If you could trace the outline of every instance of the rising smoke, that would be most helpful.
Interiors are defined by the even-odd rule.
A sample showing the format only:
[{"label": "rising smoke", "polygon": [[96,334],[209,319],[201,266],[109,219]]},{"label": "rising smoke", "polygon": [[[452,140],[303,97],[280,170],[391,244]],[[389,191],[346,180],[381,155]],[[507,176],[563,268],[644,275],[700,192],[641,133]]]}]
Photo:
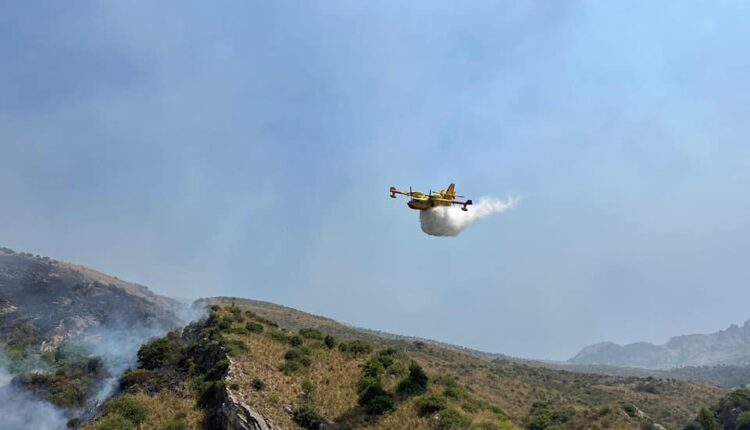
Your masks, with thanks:
[{"label": "rising smoke", "polygon": [[33,398],[11,383],[12,377],[6,370],[7,363],[4,352],[0,348],[0,429],[7,430],[24,430],[28,429],[49,430],[60,430],[66,427],[67,419],[62,411],[48,402]]},{"label": "rising smoke", "polygon": [[[12,382],[14,375],[8,371],[9,361],[0,347],[0,430],[66,430],[68,420],[73,417],[90,418],[100,404],[116,393],[120,378],[126,369],[137,366],[137,352],[141,345],[153,338],[162,336],[175,327],[161,324],[137,324],[111,323],[106,326],[91,327],[79,338],[73,344],[81,347],[93,357],[100,358],[108,376],[98,384],[98,388],[87,400],[84,408],[68,409],[59,408],[47,401],[34,397]],[[192,321],[205,317],[208,311],[202,306],[186,306],[177,310],[179,325],[186,325]],[[38,359],[24,362],[24,371],[34,373],[47,373],[52,370]]]},{"label": "rising smoke", "polygon": [[476,221],[494,214],[501,213],[511,209],[517,204],[518,199],[513,197],[504,200],[487,197],[483,197],[479,199],[477,204],[468,207],[468,211],[463,211],[457,207],[436,207],[431,209],[420,211],[420,224],[422,229],[426,234],[434,236],[456,236],[461,233],[464,229]]}]

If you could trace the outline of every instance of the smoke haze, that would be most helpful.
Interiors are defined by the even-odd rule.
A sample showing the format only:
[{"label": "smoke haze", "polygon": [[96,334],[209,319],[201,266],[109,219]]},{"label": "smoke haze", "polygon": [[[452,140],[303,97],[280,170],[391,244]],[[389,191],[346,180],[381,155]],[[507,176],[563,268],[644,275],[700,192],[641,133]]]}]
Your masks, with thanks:
[{"label": "smoke haze", "polygon": [[[65,429],[69,418],[76,417],[85,419],[90,416],[94,409],[116,392],[121,375],[129,368],[137,366],[137,352],[141,345],[153,338],[161,336],[178,327],[158,324],[152,325],[143,324],[137,325],[119,323],[106,326],[97,326],[89,328],[81,337],[70,344],[85,348],[90,357],[100,358],[107,373],[106,378],[100,381],[98,387],[90,396],[83,407],[70,409],[59,408],[47,401],[36,398],[11,381],[16,374],[8,372],[9,362],[4,352],[0,348],[0,430],[61,430]],[[206,309],[201,306],[185,306],[177,310],[181,327],[206,315]],[[54,371],[37,356],[33,355],[24,361],[23,373],[48,373]]]},{"label": "smoke haze", "polygon": [[464,211],[456,207],[448,207],[442,206],[420,211],[420,224],[422,229],[426,234],[434,236],[456,236],[461,233],[464,229],[478,220],[494,214],[501,213],[511,209],[517,204],[517,199],[512,197],[505,200],[487,197],[483,197],[479,199],[478,203],[469,207],[468,211]]},{"label": "smoke haze", "polygon": [[8,373],[5,367],[7,362],[4,351],[0,348],[0,429],[7,430],[24,430],[28,429],[45,430],[57,430],[66,428],[67,419],[62,411],[48,402],[35,399],[11,384],[12,375]]}]

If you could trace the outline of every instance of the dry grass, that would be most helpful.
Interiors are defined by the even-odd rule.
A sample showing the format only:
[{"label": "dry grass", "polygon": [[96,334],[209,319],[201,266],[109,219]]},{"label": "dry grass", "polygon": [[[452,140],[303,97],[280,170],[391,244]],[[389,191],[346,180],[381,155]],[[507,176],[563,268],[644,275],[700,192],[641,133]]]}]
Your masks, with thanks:
[{"label": "dry grass", "polygon": [[168,392],[162,392],[153,396],[143,393],[134,394],[133,397],[147,408],[148,413],[146,422],[139,425],[138,430],[163,430],[168,424],[181,419],[189,429],[196,429],[201,428],[201,423],[203,419],[203,413],[195,404],[194,400],[189,398],[180,398]]},{"label": "dry grass", "polygon": [[[275,322],[285,329],[314,328],[342,339],[363,339],[374,343],[382,348],[395,346],[423,366],[431,378],[446,376],[455,377],[469,397],[484,404],[479,410],[462,410],[463,400],[449,399],[450,407],[471,418],[474,425],[488,421],[512,427],[505,417],[521,428],[528,423],[531,406],[536,402],[544,402],[554,407],[569,407],[576,411],[564,428],[639,429],[643,422],[623,414],[623,405],[633,404],[666,428],[679,428],[693,418],[701,407],[715,403],[726,391],[717,387],[693,383],[672,381],[654,381],[658,388],[658,394],[640,392],[636,387],[643,379],[576,373],[532,366],[510,360],[489,360],[460,351],[430,344],[418,345],[405,339],[381,338],[331,320],[269,303],[238,299],[212,299],[211,303],[226,305],[233,304]],[[414,406],[414,398],[399,402],[395,410],[375,419],[363,415],[356,405],[356,384],[361,375],[361,366],[367,358],[354,358],[337,350],[315,349],[312,367],[287,376],[278,369],[284,362],[283,356],[289,346],[269,337],[268,328],[263,334],[231,335],[248,343],[249,351],[236,357],[237,369],[236,381],[244,401],[283,428],[295,428],[288,410],[303,401],[302,381],[309,380],[315,388],[310,398],[324,418],[344,428],[355,428],[400,429],[428,429],[433,427],[435,417],[419,417]],[[250,383],[255,377],[261,379],[269,386],[263,391],[254,390]],[[431,393],[442,394],[445,386],[433,383],[430,387]],[[394,379],[385,379],[390,390],[398,382]]]},{"label": "dry grass", "polygon": [[[171,424],[178,422],[184,423],[188,429],[198,429],[202,428],[202,422],[205,414],[196,405],[194,399],[190,398],[181,398],[170,392],[166,391],[155,394],[154,396],[144,393],[126,394],[146,409],[146,419],[141,423],[136,426],[136,430],[163,430]],[[108,427],[106,421],[99,420],[85,427],[84,430],[107,430]]]}]

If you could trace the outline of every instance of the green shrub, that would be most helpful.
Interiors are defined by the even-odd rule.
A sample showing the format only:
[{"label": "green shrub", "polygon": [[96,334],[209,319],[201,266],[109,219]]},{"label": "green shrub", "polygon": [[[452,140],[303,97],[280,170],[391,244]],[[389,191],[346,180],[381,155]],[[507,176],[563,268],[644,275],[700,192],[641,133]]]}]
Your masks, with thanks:
[{"label": "green shrub", "polygon": [[[528,426],[528,430],[544,430],[555,427],[560,426],[565,423],[574,415],[574,411],[570,408],[558,409],[554,409],[546,403],[538,402],[532,405],[530,416],[531,421]],[[626,410],[627,406],[635,407],[632,405],[627,405],[623,408],[627,414],[629,412]]]},{"label": "green shrub", "polygon": [[81,387],[71,384],[69,385],[55,386],[49,398],[50,402],[58,406],[65,407],[70,407],[82,405],[85,402],[87,394],[85,387]]},{"label": "green shrub", "polygon": [[453,386],[446,387],[444,391],[444,394],[448,397],[456,399],[461,399],[465,397],[466,395],[466,390],[462,387],[457,385],[453,385]]},{"label": "green shrub", "polygon": [[324,343],[327,348],[332,349],[336,346],[336,341],[334,337],[330,335],[326,335],[324,339]]},{"label": "green shrub", "polygon": [[392,398],[387,393],[378,379],[370,376],[365,376],[358,382],[358,403],[364,407],[366,413],[373,415],[381,414],[393,409],[394,405]]},{"label": "green shrub", "polygon": [[302,346],[304,342],[301,336],[297,335],[293,335],[295,336],[291,336],[289,339],[290,344],[294,347]]},{"label": "green shrub", "polygon": [[702,408],[699,413],[697,421],[700,425],[703,430],[722,430],[722,429],[713,413],[707,408]]},{"label": "green shrub", "polygon": [[175,419],[171,421],[166,425],[165,430],[188,430],[188,427],[186,423],[181,419]]},{"label": "green shrub", "polygon": [[374,415],[380,415],[385,413],[394,409],[395,406],[393,400],[390,396],[386,395],[377,395],[370,400],[364,407],[367,414]]},{"label": "green shrub", "polygon": [[[264,328],[265,327],[261,324],[256,322],[248,322],[245,327],[249,333],[259,333],[263,332]],[[286,340],[286,336],[284,340],[285,342]]]},{"label": "green shrub", "polygon": [[372,352],[373,348],[372,344],[364,341],[358,340],[353,341],[339,344],[339,349],[343,352],[347,352],[351,353],[355,355],[366,354]]},{"label": "green shrub", "polygon": [[144,405],[143,405],[134,398],[129,396],[123,396],[109,401],[105,407],[107,414],[116,414],[125,418],[136,425],[145,421],[147,416],[147,411]]},{"label": "green shrub", "polygon": [[155,369],[169,365],[175,365],[181,356],[181,348],[177,337],[168,335],[167,336],[151,340],[140,347],[137,354],[140,367],[147,369]]},{"label": "green shrub", "polygon": [[209,409],[213,407],[216,407],[221,404],[224,396],[224,391],[226,387],[226,383],[223,381],[210,381],[200,385],[199,394],[197,401],[198,406],[204,409]]},{"label": "green shrub", "polygon": [[298,346],[290,349],[284,354],[285,362],[281,370],[288,374],[289,374],[310,366],[312,364],[311,353],[309,348],[302,346]]},{"label": "green shrub", "polygon": [[114,415],[106,416],[99,420],[93,425],[92,430],[131,430],[135,429],[135,424],[131,421],[124,417],[120,415]]},{"label": "green shrub", "polygon": [[287,360],[299,360],[304,357],[310,355],[309,349],[302,347],[295,347],[286,351],[283,357]]},{"label": "green shrub", "polygon": [[301,387],[306,398],[311,398],[315,391],[315,386],[309,379],[305,379],[301,384]]},{"label": "green shrub", "polygon": [[397,384],[396,392],[401,395],[406,397],[422,394],[425,392],[425,389],[410,379],[406,378]]},{"label": "green shrub", "polygon": [[419,364],[415,362],[410,365],[409,372],[409,376],[401,381],[398,385],[397,390],[398,393],[405,396],[411,396],[421,394],[426,392],[428,380],[427,376]]},{"label": "green shrub", "polygon": [[247,345],[243,341],[239,340],[222,340],[222,345],[230,356],[236,356],[248,350]]},{"label": "green shrub", "polygon": [[305,338],[311,339],[320,340],[324,339],[324,335],[319,330],[312,328],[303,328],[299,330],[299,335]]},{"label": "green shrub", "polygon": [[636,391],[641,392],[653,394],[657,394],[659,393],[659,389],[658,388],[654,383],[650,382],[644,382],[637,384],[635,388]]},{"label": "green shrub", "polygon": [[293,410],[292,415],[295,422],[302,428],[308,430],[319,430],[324,428],[325,422],[324,418],[319,414],[313,405],[305,404]]},{"label": "green shrub", "polygon": [[288,343],[290,343],[290,336],[289,336],[285,333],[281,331],[271,331],[269,334],[270,337],[275,340],[279,342]]},{"label": "green shrub", "polygon": [[144,384],[150,380],[153,376],[150,370],[142,369],[127,369],[120,378],[120,388],[125,390],[135,385],[140,385]]},{"label": "green shrub", "polygon": [[437,424],[436,429],[441,430],[454,430],[467,429],[471,425],[471,421],[468,417],[453,409],[446,409],[439,413],[439,418]]},{"label": "green shrub", "polygon": [[506,421],[502,422],[497,422],[485,421],[471,426],[471,430],[517,430],[518,428],[510,422]]},{"label": "green shrub", "polygon": [[235,319],[238,318],[243,318],[242,314],[242,310],[234,305],[235,304],[232,304],[229,309],[230,312]]},{"label": "green shrub", "polygon": [[217,328],[220,330],[225,330],[229,329],[234,321],[233,315],[225,315],[223,316],[218,313],[211,313],[206,323],[207,326]]},{"label": "green shrub", "polygon": [[410,365],[409,372],[409,378],[416,383],[426,389],[428,382],[428,378],[426,374],[422,368],[418,363],[415,362]]},{"label": "green shrub", "polygon": [[217,381],[223,379],[227,373],[229,368],[229,361],[226,359],[221,359],[211,368],[207,371],[204,377],[205,381]]},{"label": "green shrub", "polygon": [[12,361],[19,361],[26,357],[29,349],[30,348],[41,343],[43,339],[38,329],[29,321],[22,321],[15,324],[11,330],[9,339],[5,347],[5,351],[8,358]]},{"label": "green shrub", "polygon": [[376,359],[372,359],[364,364],[362,367],[362,372],[364,376],[378,377],[384,370],[384,368],[380,362]]},{"label": "green shrub", "polygon": [[630,404],[627,404],[623,406],[623,411],[630,417],[636,417],[637,415],[637,409],[634,405]]},{"label": "green shrub", "polygon": [[267,387],[266,386],[265,382],[258,378],[254,378],[251,382],[251,387],[257,391],[261,391],[265,389]]},{"label": "green shrub", "polygon": [[465,411],[470,413],[474,413],[478,412],[481,408],[481,406],[478,402],[473,400],[469,400],[469,401],[464,402],[461,404],[461,408]]},{"label": "green shrub", "polygon": [[420,416],[424,416],[433,414],[442,410],[447,407],[447,403],[445,399],[439,396],[433,394],[429,394],[417,399],[415,405]]},{"label": "green shrub", "polygon": [[735,423],[735,429],[738,430],[750,430],[750,411],[743,411],[745,412],[741,412],[737,419]]},{"label": "green shrub", "polygon": [[378,378],[370,376],[364,376],[358,381],[357,388],[357,393],[359,394],[361,393],[370,386],[373,385],[381,384]]},{"label": "green shrub", "polygon": [[383,368],[387,369],[394,364],[395,360],[396,350],[392,348],[390,348],[379,352],[376,358]]}]

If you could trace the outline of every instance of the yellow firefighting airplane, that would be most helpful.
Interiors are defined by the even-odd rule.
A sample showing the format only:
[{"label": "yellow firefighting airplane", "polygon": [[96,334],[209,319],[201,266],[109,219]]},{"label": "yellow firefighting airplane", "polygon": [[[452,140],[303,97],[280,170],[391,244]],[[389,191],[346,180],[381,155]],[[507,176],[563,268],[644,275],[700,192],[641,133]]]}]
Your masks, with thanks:
[{"label": "yellow firefighting airplane", "polygon": [[409,208],[417,210],[426,210],[438,206],[443,206],[462,205],[461,209],[467,212],[467,205],[472,205],[472,200],[460,201],[456,200],[457,197],[465,197],[455,194],[455,184],[451,183],[447,190],[443,190],[434,193],[430,190],[429,194],[426,195],[418,191],[412,191],[411,186],[408,192],[398,190],[394,187],[390,187],[390,198],[396,198],[396,194],[412,197],[407,204]]}]

